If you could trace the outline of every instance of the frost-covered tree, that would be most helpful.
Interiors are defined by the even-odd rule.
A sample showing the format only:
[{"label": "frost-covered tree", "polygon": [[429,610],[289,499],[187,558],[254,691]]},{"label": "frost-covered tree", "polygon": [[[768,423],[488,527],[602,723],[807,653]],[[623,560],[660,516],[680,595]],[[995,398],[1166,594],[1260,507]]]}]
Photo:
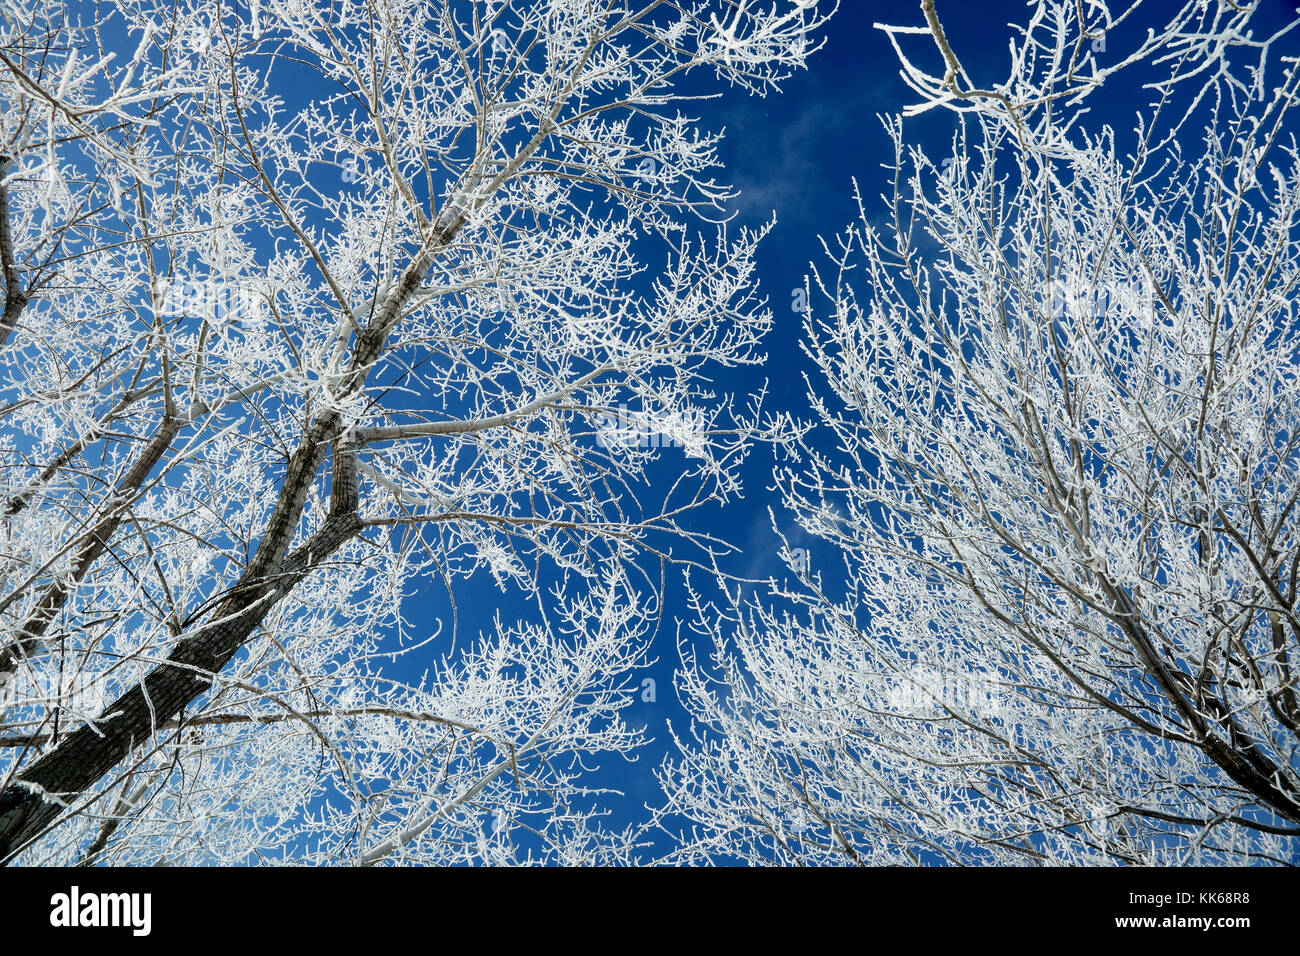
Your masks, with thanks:
[{"label": "frost-covered tree", "polygon": [[[1264,31],[1258,3],[1188,3],[1162,31],[1153,6],[1039,1],[1012,45],[1009,79],[980,85],[968,76],[931,0],[922,2],[923,26],[887,29],[924,104],[958,111],[951,153],[935,157],[908,144],[903,121],[892,121],[893,175],[879,202],[859,198],[860,221],[826,246],[809,291],[824,293],[806,320],[814,426],[775,473],[785,502],[812,539],[816,571],[764,598],[696,599],[709,653],[686,644],[679,693],[697,720],[662,773],[667,795],[663,823],[684,836],[671,859],[686,861],[1237,864],[1300,861],[1300,159],[1295,136],[1300,77],[1296,23]],[[1133,129],[1116,131],[1080,112],[1102,77],[1149,98]],[[915,66],[924,54],[909,41],[930,47],[938,73]]]},{"label": "frost-covered tree", "polygon": [[[737,493],[737,466],[752,438],[781,431],[755,399],[734,401],[709,391],[709,368],[755,362],[770,317],[753,291],[755,233],[717,226],[729,192],[715,180],[717,137],[681,111],[709,91],[769,92],[812,52],[831,3],[700,0],[121,0],[92,4],[7,0],[0,17],[0,252],[5,296],[0,328],[0,861],[133,863],[624,859],[632,850],[624,836],[605,833],[582,772],[591,755],[628,753],[641,737],[620,720],[659,600],[641,559],[709,557],[681,516]],[[497,581],[505,598],[497,627],[476,637],[451,631],[456,596],[474,574]],[[648,464],[671,453],[678,476],[662,502],[644,492]],[[424,680],[397,680],[392,658],[420,649],[432,663]],[[412,625],[411,597],[444,605],[442,633]]]}]

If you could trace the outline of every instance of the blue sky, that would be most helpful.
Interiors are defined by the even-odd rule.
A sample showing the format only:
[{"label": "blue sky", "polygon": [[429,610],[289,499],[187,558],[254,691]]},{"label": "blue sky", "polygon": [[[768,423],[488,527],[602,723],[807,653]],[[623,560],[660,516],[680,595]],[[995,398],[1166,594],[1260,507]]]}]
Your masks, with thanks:
[{"label": "blue sky", "polygon": [[[810,417],[804,375],[814,371],[799,349],[803,318],[793,310],[792,291],[803,286],[810,261],[822,257],[818,235],[832,236],[855,218],[854,177],[869,198],[880,191],[883,161],[893,156],[878,115],[899,112],[915,99],[899,75],[898,61],[885,35],[871,26],[878,19],[897,24],[920,22],[915,6],[843,0],[820,49],[810,60],[809,69],[787,80],[781,93],[760,97],[732,89],[719,98],[684,105],[705,131],[725,130],[717,178],[741,190],[731,207],[736,225],[759,226],[775,216],[777,224],[759,250],[760,282],[776,321],[766,341],[767,366],[717,370],[717,391],[745,395],[768,384],[770,408]],[[662,620],[653,649],[657,662],[636,679],[653,679],[655,701],[637,699],[624,718],[654,738],[633,765],[618,757],[606,757],[590,784],[622,790],[626,797],[612,801],[614,828],[645,818],[644,804],[660,802],[654,771],[669,748],[668,721],[682,734],[688,721],[673,692],[677,633],[689,634],[690,613],[681,576],[669,567]],[[723,568],[748,579],[791,575],[779,556],[782,543],[772,526],[769,507],[791,546],[808,548],[812,570],[833,575],[834,554],[820,551],[781,510],[779,498],[769,490],[773,453],[760,447],[746,463],[744,500],[698,510],[687,519],[692,528],[722,537],[740,549]],[[1004,67],[1006,23],[1022,13],[1022,3],[941,3],[945,24],[968,68],[975,76]],[[495,613],[505,620],[529,615],[529,595],[499,592],[485,571],[457,589],[460,641],[490,629]],[[950,113],[935,111],[909,121],[909,135],[928,151],[946,154],[955,125]],[[666,448],[647,478],[653,489],[666,490],[680,470],[682,450]],[[446,613],[445,596],[435,585],[426,603],[417,597],[408,606],[408,616],[432,629],[435,616]],[[690,76],[682,92],[715,91],[714,76]],[[403,663],[416,676],[428,659],[412,656]],[[661,262],[661,254],[648,250],[644,262]],[[696,577],[693,583],[707,590],[712,584]]]}]

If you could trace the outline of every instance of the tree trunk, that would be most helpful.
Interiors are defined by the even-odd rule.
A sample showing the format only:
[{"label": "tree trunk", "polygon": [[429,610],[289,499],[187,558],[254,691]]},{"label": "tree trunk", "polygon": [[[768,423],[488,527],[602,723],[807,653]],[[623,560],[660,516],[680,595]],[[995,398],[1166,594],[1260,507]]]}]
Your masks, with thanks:
[{"label": "tree trunk", "polygon": [[97,722],[97,729],[83,726],[23,772],[0,795],[0,866],[36,838],[65,810],[64,804],[89,789],[140,744],[153,736],[158,726],[179,716],[188,704],[206,691],[269,611],[320,562],[357,533],[362,525],[355,509],[331,515],[319,531],[285,559],[278,573],[262,575],[247,573],[215,611],[215,621],[179,643],[167,660],[107,709],[108,718]]}]

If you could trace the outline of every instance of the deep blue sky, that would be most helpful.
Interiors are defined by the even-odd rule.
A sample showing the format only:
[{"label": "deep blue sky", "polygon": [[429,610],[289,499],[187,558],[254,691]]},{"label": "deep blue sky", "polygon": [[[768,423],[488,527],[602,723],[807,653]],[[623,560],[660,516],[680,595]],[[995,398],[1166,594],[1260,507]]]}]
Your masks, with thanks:
[{"label": "deep blue sky", "polygon": [[[767,366],[717,371],[716,390],[744,395],[770,383],[768,409],[810,416],[803,375],[813,370],[799,348],[803,318],[792,310],[792,290],[803,285],[810,261],[822,258],[818,235],[832,236],[856,218],[852,179],[856,176],[866,196],[877,195],[884,180],[880,162],[892,158],[892,149],[877,115],[898,112],[915,99],[899,76],[898,62],[886,36],[871,23],[920,24],[919,6],[844,0],[808,70],[788,79],[781,93],[759,98],[736,88],[713,100],[683,104],[681,111],[699,118],[702,130],[726,130],[719,153],[723,166],[715,178],[742,191],[732,207],[736,224],[758,226],[776,215],[777,225],[760,250],[760,284],[777,321],[766,342]],[[634,765],[606,756],[592,785],[613,787],[627,795],[615,805],[614,825],[636,822],[645,816],[643,805],[661,802],[653,771],[668,751],[667,720],[683,735],[687,720],[673,690],[678,622],[691,618],[680,578],[670,566],[664,598],[665,614],[654,647],[658,662],[641,676],[655,680],[656,701],[637,701],[624,715],[629,724],[644,725],[654,739]],[[748,459],[744,500],[695,512],[687,522],[741,548],[725,569],[748,578],[791,575],[778,556],[781,545],[767,512],[770,506],[792,546],[809,548],[814,571],[822,564],[833,572],[833,555],[819,551],[781,511],[779,499],[768,489],[773,458],[770,450],[759,449]],[[938,5],[946,26],[968,70],[980,77],[980,67],[1004,68],[1006,22],[1023,14],[1022,2],[971,3],[950,1]],[[486,571],[458,589],[459,643],[491,628],[494,613],[506,620],[530,614],[524,595],[497,591]],[[909,122],[910,135],[946,155],[955,123],[950,114],[936,111]],[[653,487],[665,490],[681,469],[682,452],[668,448],[648,476]],[[716,91],[716,77],[699,74],[689,77],[683,92]],[[446,613],[445,594],[434,588],[425,607],[426,620]],[[643,256],[647,264],[661,261],[663,254],[653,249]],[[429,662],[425,659],[404,662],[416,674]],[[923,37],[916,47],[930,54]],[[435,658],[446,646],[429,649]],[[696,587],[710,584],[696,577]]]}]

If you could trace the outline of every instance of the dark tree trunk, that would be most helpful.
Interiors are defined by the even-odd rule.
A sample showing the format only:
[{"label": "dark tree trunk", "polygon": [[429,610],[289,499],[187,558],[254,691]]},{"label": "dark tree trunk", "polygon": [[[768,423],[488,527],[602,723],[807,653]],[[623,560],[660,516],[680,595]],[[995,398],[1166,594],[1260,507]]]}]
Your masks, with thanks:
[{"label": "dark tree trunk", "polygon": [[66,810],[60,801],[40,794],[72,800],[89,789],[139,745],[152,737],[158,726],[177,717],[189,703],[204,693],[271,609],[320,562],[358,532],[362,526],[355,510],[332,515],[318,532],[286,558],[277,574],[252,576],[247,572],[230,595],[214,611],[214,622],[179,643],[167,661],[150,672],[143,682],[126,693],[105,711],[112,717],[97,722],[98,731],[84,725],[21,774],[0,795],[0,866],[40,835]]}]

